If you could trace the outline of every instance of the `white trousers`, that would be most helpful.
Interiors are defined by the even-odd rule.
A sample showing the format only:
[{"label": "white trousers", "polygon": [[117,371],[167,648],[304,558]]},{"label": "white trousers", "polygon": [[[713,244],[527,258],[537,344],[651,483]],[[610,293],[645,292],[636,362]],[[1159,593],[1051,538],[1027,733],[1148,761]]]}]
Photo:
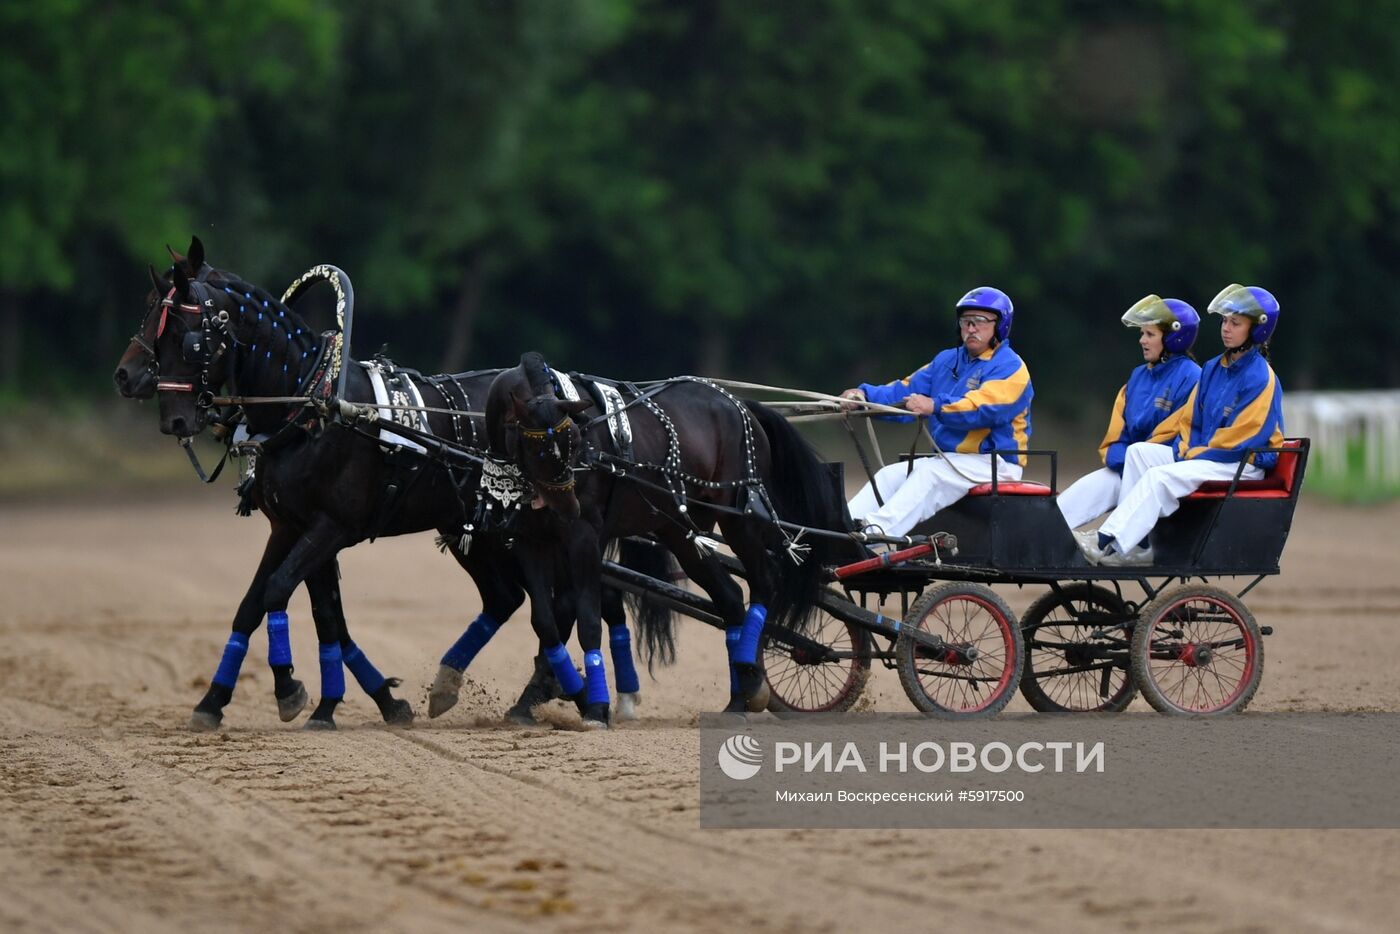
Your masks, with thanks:
[{"label": "white trousers", "polygon": [[[1099,529],[1100,533],[1111,537],[1117,542],[1121,551],[1127,551],[1146,538],[1159,519],[1172,514],[1178,509],[1180,500],[1208,481],[1233,479],[1240,464],[1200,460],[1175,461],[1170,446],[1144,442],[1131,445],[1127,450],[1119,505]],[[1256,465],[1246,465],[1240,477],[1245,480],[1260,480],[1264,474]]]},{"label": "white trousers", "polygon": [[[866,526],[878,526],[883,533],[893,537],[904,536],[917,525],[963,497],[972,487],[992,480],[992,458],[985,455],[951,453],[941,457],[936,455],[916,459],[911,474],[905,462],[888,465],[874,475],[885,505],[878,505],[872,486],[868,483],[849,502],[851,516],[864,522]],[[1022,477],[1022,468],[997,456],[996,460],[998,480],[1015,481]]]},{"label": "white trousers", "polygon": [[1090,522],[1108,512],[1118,503],[1122,478],[1118,472],[1105,467],[1081,477],[1057,496],[1057,504],[1069,527],[1073,529]]}]

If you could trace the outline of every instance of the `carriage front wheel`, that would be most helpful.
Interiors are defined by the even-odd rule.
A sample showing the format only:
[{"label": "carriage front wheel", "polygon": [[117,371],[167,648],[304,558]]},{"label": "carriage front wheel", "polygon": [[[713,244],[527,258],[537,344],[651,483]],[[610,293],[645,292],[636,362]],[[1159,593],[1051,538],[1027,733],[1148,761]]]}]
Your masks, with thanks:
[{"label": "carriage front wheel", "polygon": [[1261,634],[1255,619],[1236,596],[1220,588],[1206,585],[1188,585],[1166,592],[1144,608],[1136,624],[1131,649],[1133,674],[1143,695],[1158,712],[1171,715],[1207,715],[1233,713],[1246,707],[1257,690],[1262,676],[1263,650]]},{"label": "carriage front wheel", "polygon": [[1020,684],[1021,693],[1035,711],[1056,713],[1085,712],[1119,712],[1127,708],[1138,691],[1129,669],[1129,647],[1134,617],[1129,616],[1124,600],[1114,591],[1088,583],[1069,585],[1047,592],[1033,602],[1020,619],[1027,660]]},{"label": "carriage front wheel", "polygon": [[919,710],[944,719],[969,719],[990,716],[1002,710],[1010,700],[1020,680],[1024,659],[1023,639],[1013,611],[990,588],[977,584],[952,582],[927,591],[915,602],[902,623],[896,646],[897,671],[905,691]]},{"label": "carriage front wheel", "polygon": [[817,610],[807,632],[800,635],[766,626],[760,645],[759,657],[770,691],[768,710],[780,715],[847,711],[857,702],[869,677],[871,649],[870,637],[865,631],[822,610]]}]

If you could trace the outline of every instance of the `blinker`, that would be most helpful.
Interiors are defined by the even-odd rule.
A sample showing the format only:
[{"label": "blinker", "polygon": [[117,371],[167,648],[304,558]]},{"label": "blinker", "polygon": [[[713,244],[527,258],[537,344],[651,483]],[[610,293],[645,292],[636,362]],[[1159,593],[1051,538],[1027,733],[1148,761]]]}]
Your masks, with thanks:
[{"label": "blinker", "polygon": [[200,333],[191,331],[184,336],[182,344],[182,356],[185,363],[194,363],[198,361],[200,353],[202,349],[202,336]]}]

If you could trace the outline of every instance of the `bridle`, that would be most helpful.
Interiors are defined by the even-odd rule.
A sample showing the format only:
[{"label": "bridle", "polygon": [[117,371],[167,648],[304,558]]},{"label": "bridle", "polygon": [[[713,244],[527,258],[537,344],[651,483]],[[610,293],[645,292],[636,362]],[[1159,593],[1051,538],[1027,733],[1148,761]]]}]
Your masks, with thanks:
[{"label": "bridle", "polygon": [[[160,315],[154,340],[160,340],[168,326],[178,323],[184,330],[180,356],[183,363],[199,363],[199,383],[161,378],[161,356],[152,350],[157,392],[194,394],[196,409],[209,409],[215,400],[210,381],[210,370],[226,351],[230,335],[228,326],[229,316],[226,310],[215,312],[208,286],[192,279],[189,283],[189,292],[196,302],[182,302],[177,299],[177,288],[173,286],[160,302]],[[202,482],[211,483],[217,480],[232,450],[229,446],[212,473],[206,475],[189,437],[177,439]],[[192,319],[198,315],[197,325]]]},{"label": "bridle", "polygon": [[[145,354],[146,371],[158,379],[158,365],[157,354],[154,344],[165,328],[169,311],[175,306],[173,300],[175,291],[172,287],[164,298],[151,305],[144,317],[138,330],[131,336],[128,347],[135,346]],[[214,270],[206,262],[191,280],[191,283],[205,283]],[[158,307],[161,313],[157,323],[155,312]],[[155,334],[149,337],[146,334],[154,328]],[[183,311],[193,306],[182,306]]]},{"label": "bridle", "polygon": [[[197,281],[190,281],[189,290],[196,303],[179,302],[176,297],[178,291],[173,286],[160,303],[161,312],[154,339],[159,339],[172,322],[178,322],[185,330],[180,358],[186,363],[198,362],[200,372],[199,383],[161,378],[160,356],[152,351],[157,381],[157,392],[198,393],[197,406],[206,409],[213,398],[209,372],[226,351],[229,336],[228,329],[229,314],[224,310],[214,313],[214,299],[207,297],[207,286]],[[192,319],[198,315],[198,331]]]}]

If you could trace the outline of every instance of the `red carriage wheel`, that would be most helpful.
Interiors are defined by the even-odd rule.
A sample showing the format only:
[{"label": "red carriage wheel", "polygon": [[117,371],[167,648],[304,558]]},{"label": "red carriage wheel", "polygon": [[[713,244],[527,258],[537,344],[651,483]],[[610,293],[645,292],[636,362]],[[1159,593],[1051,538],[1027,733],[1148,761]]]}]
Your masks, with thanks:
[{"label": "red carriage wheel", "polygon": [[1261,633],[1255,619],[1238,598],[1221,588],[1204,585],[1187,585],[1161,595],[1141,612],[1132,641],[1132,668],[1141,693],[1158,712],[1171,715],[1220,715],[1245,709],[1257,690],[1262,676],[1263,650]]},{"label": "red carriage wheel", "polygon": [[981,584],[947,583],[926,592],[916,601],[903,622],[896,646],[897,666],[902,685],[918,710],[946,719],[971,719],[994,715],[1006,706],[1018,686],[1024,662],[1023,639],[1013,611],[989,588]]}]

